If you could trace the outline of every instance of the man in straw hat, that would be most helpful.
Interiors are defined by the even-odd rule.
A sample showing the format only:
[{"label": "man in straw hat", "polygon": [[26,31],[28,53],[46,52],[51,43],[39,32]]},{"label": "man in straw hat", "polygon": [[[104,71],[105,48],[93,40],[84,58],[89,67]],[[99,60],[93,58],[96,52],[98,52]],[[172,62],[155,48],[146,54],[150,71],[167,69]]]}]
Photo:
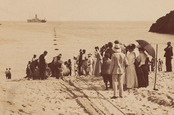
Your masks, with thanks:
[{"label": "man in straw hat", "polygon": [[112,80],[113,84],[114,96],[110,99],[114,99],[118,97],[116,96],[117,88],[117,83],[118,81],[119,89],[119,95],[121,99],[124,96],[122,95],[123,91],[123,83],[122,78],[123,80],[123,76],[125,73],[125,68],[128,64],[128,62],[126,58],[125,53],[124,55],[121,51],[120,45],[119,44],[115,44],[114,48],[112,49],[116,52],[112,55],[111,60],[110,72],[112,76]]}]

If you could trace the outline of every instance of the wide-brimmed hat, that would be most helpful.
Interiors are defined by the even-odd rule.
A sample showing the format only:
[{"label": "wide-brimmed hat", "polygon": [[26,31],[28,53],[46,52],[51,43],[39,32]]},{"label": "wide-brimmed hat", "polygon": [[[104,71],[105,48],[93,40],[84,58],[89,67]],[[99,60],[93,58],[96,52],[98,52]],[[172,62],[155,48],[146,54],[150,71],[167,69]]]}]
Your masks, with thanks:
[{"label": "wide-brimmed hat", "polygon": [[120,44],[115,44],[113,48],[114,51],[116,52],[121,51],[121,49]]},{"label": "wide-brimmed hat", "polygon": [[92,53],[89,53],[88,56],[92,56]]}]

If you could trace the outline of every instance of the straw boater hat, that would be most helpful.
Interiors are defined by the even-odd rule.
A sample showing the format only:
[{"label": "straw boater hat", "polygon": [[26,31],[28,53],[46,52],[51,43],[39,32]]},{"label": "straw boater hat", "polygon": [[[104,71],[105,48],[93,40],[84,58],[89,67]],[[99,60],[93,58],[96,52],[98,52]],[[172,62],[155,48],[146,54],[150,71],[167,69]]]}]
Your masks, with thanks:
[{"label": "straw boater hat", "polygon": [[89,53],[88,56],[92,56],[92,53]]},{"label": "straw boater hat", "polygon": [[115,46],[113,48],[114,52],[121,52],[120,44],[115,44]]}]

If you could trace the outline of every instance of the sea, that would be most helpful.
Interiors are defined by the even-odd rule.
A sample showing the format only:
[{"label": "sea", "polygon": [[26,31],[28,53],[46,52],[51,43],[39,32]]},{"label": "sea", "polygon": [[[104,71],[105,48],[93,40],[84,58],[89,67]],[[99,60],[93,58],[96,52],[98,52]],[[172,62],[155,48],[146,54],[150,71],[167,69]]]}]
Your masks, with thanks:
[{"label": "sea", "polygon": [[22,78],[26,76],[26,68],[28,61],[31,61],[34,53],[38,57],[45,51],[49,52],[46,58],[47,63],[51,62],[54,56],[56,56],[61,53],[63,61],[67,61],[68,59],[72,59],[73,57],[78,55],[80,49],[86,49],[87,53],[94,53],[94,47],[97,46],[101,47],[102,45],[118,40],[122,43],[127,45],[131,43],[135,43],[136,45],[136,40],[145,40],[151,44],[154,47],[155,51],[158,44],[158,48],[157,50],[158,54],[157,58],[161,58],[164,62],[165,60],[163,56],[164,54],[164,49],[168,41],[172,42],[173,47],[174,45],[174,35],[165,34],[161,34],[149,32],[150,26],[156,21],[138,21],[134,22],[134,21],[129,22],[125,21],[111,21],[113,22],[99,21],[92,22],[86,21],[62,21],[42,23],[13,22],[1,22],[0,29],[0,78],[5,79],[5,72],[6,68],[11,68],[12,78]]}]

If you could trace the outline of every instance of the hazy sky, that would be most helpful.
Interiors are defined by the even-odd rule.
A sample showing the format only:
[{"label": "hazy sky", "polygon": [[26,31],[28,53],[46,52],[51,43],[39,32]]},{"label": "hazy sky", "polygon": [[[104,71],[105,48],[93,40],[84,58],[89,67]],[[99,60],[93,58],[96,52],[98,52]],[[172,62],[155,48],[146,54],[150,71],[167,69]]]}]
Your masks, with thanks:
[{"label": "hazy sky", "polygon": [[29,18],[33,18],[35,14],[38,14],[39,19],[40,18],[45,18],[48,20],[124,20],[128,21],[139,20],[155,20],[160,17],[168,13],[172,10],[174,10],[174,0],[0,0],[0,20],[25,20]]}]

